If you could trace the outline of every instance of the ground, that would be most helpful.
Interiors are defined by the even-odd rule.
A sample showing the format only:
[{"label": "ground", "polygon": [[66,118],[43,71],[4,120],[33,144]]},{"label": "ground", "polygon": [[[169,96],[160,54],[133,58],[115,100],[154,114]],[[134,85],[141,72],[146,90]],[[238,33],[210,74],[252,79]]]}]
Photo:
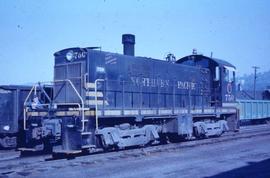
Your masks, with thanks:
[{"label": "ground", "polygon": [[194,177],[233,177],[237,178],[241,177],[270,177],[270,134],[265,134],[260,136],[250,137],[208,144],[204,144],[196,146],[170,149],[159,151],[148,152],[143,149],[139,149],[135,152],[118,152],[101,154],[79,157],[72,160],[41,161],[34,164],[30,164],[25,161],[25,165],[22,164],[23,169],[19,169],[9,174],[3,174],[2,177],[50,177],[72,177],[77,178],[89,177],[93,178],[98,177],[113,177],[117,178],[122,177],[135,178],[139,177],[144,178],[151,178],[164,177],[168,178],[181,177],[187,178]]}]

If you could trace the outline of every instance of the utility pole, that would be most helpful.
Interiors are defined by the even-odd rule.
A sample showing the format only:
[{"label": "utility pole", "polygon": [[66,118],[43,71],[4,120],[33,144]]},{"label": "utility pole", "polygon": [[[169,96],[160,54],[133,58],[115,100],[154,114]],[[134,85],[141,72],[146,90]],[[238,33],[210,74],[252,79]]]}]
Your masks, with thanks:
[{"label": "utility pole", "polygon": [[257,74],[257,70],[260,68],[258,66],[254,66],[251,68],[254,68],[254,87],[253,91],[254,101],[256,98],[256,84]]}]

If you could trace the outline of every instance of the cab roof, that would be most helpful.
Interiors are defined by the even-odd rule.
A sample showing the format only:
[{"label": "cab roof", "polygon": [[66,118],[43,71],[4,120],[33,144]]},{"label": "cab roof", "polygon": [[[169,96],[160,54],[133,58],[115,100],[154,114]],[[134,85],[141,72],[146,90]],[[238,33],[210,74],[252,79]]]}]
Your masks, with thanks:
[{"label": "cab roof", "polygon": [[219,59],[215,58],[213,58],[199,54],[199,55],[197,54],[192,55],[186,56],[177,60],[176,63],[182,63],[186,61],[193,60],[197,60],[206,59],[215,63],[220,66],[224,66],[233,67],[235,69],[236,67],[230,63],[224,60]]}]

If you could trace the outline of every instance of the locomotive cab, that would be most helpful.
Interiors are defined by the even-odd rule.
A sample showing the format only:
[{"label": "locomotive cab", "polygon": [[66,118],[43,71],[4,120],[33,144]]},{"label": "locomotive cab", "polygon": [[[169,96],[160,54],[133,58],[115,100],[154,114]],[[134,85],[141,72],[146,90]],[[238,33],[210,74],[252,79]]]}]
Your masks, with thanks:
[{"label": "locomotive cab", "polygon": [[205,56],[201,55],[193,54],[194,55],[187,56],[180,59],[175,63],[177,63],[191,66],[195,66],[203,68],[207,68],[209,69],[211,73],[210,81],[211,87],[210,85],[212,95],[211,98],[211,105],[214,106],[232,106],[235,101],[235,94],[236,90],[235,83],[235,66],[234,66],[226,61]]},{"label": "locomotive cab", "polygon": [[223,65],[224,66],[220,66],[222,75],[221,81],[220,82],[222,87],[221,91],[222,99],[222,106],[228,106],[230,102],[231,103],[234,103],[235,101],[235,94],[236,90],[235,83],[235,68],[231,66],[227,66]]}]

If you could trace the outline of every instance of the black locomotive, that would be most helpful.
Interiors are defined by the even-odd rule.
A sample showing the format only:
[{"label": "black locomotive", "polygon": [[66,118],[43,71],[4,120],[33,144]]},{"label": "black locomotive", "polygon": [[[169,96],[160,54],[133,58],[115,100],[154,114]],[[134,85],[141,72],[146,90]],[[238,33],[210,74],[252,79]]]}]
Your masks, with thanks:
[{"label": "black locomotive", "polygon": [[[68,48],[55,53],[54,78],[54,96],[46,98],[49,102],[45,104],[37,104],[35,108],[30,105],[25,106],[24,128],[27,136],[26,147],[36,150],[43,149],[53,145],[53,152],[69,152],[92,151],[98,149],[111,149],[160,143],[158,142],[182,138],[218,136],[224,132],[230,130],[234,131],[238,129],[238,112],[235,106],[235,67],[225,61],[208,57],[194,53],[178,60],[160,60],[144,57],[134,57],[135,35],[126,34],[121,37],[124,48],[124,55],[102,51],[98,48],[93,47],[85,48]],[[34,88],[42,88],[42,84]],[[26,101],[34,100],[30,97]]]}]

